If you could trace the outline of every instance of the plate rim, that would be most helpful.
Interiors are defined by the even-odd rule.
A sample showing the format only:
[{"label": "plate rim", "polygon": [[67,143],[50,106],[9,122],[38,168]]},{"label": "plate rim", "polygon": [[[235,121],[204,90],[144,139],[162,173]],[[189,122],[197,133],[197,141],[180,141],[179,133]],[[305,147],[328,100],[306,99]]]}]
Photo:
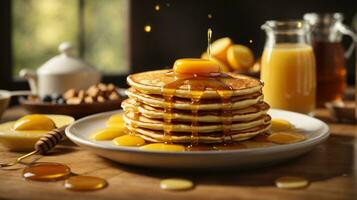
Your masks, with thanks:
[{"label": "plate rim", "polygon": [[296,143],[280,145],[267,147],[263,147],[248,149],[227,150],[223,151],[192,151],[174,152],[152,151],[143,151],[138,148],[128,147],[113,147],[103,144],[99,144],[94,142],[89,139],[83,139],[70,131],[77,125],[91,119],[105,116],[106,115],[111,115],[120,113],[125,112],[121,109],[111,111],[99,113],[87,116],[75,121],[65,129],[65,133],[68,138],[75,143],[78,144],[91,147],[96,148],[119,152],[124,151],[130,153],[152,154],[161,155],[174,155],[178,156],[193,155],[200,155],[198,156],[207,155],[230,155],[239,153],[242,154],[250,154],[254,153],[258,154],[263,153],[269,151],[269,153],[279,152],[293,150],[291,149],[296,149],[300,146],[304,146],[304,147],[322,143],[324,141],[329,137],[330,133],[330,128],[326,123],[319,119],[303,114],[295,112],[279,109],[269,109],[269,111],[283,112],[310,118],[317,121],[322,124],[321,134],[314,138],[303,141]]}]

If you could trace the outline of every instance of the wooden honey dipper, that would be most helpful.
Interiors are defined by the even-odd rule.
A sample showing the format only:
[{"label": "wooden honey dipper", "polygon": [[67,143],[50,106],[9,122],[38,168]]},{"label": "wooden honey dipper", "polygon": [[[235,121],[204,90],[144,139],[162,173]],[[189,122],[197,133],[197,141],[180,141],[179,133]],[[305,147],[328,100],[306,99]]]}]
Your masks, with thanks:
[{"label": "wooden honey dipper", "polygon": [[0,164],[0,168],[13,166],[14,165],[20,162],[24,159],[29,157],[35,154],[45,155],[46,153],[52,149],[64,138],[65,134],[65,130],[67,126],[63,126],[63,127],[58,128],[51,131],[44,135],[38,140],[34,146],[35,150],[29,153],[17,158],[14,162],[8,163]]}]

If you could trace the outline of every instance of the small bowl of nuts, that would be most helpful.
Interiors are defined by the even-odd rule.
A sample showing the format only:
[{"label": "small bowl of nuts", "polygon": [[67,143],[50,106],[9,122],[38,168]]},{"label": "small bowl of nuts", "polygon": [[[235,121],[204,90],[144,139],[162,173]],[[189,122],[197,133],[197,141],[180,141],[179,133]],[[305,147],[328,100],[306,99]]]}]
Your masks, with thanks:
[{"label": "small bowl of nuts", "polygon": [[58,94],[46,95],[41,98],[37,96],[29,96],[20,99],[20,103],[27,111],[31,113],[54,114],[60,114],[69,115],[78,118],[97,113],[119,109],[121,108],[122,97],[120,89],[113,84],[106,84],[100,83],[90,87],[86,90],[79,90],[71,89],[62,94]]}]

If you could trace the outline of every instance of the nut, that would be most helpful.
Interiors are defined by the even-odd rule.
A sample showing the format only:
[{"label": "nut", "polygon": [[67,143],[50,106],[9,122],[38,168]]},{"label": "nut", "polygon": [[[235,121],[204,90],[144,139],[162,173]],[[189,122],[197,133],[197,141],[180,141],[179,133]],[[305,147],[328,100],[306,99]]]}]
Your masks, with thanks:
[{"label": "nut", "polygon": [[82,90],[76,91],[75,89],[71,89],[67,91],[63,94],[64,99],[67,104],[74,104],[89,103],[87,104],[98,102],[102,103],[107,101],[110,100],[118,100],[120,99],[120,95],[118,94],[116,86],[113,84],[109,84],[99,83],[99,84],[91,86],[86,90]]},{"label": "nut", "polygon": [[109,96],[109,99],[112,100],[119,100],[120,98],[119,94],[117,92],[113,91]]},{"label": "nut", "polygon": [[77,97],[81,99],[84,99],[86,95],[86,92],[84,90],[80,90],[78,93]]},{"label": "nut", "polygon": [[67,105],[68,104],[77,105],[77,104],[81,104],[83,101],[83,99],[77,97],[73,97],[66,100]]},{"label": "nut", "polygon": [[97,86],[97,87],[99,90],[104,92],[107,91],[107,86],[105,84],[101,83],[100,82]]},{"label": "nut", "polygon": [[107,87],[107,91],[111,93],[112,92],[116,90],[116,86],[113,84],[108,84]]},{"label": "nut", "polygon": [[94,98],[90,96],[87,96],[84,100],[84,102],[90,104],[95,102]]},{"label": "nut", "polygon": [[63,95],[64,99],[66,99],[66,100],[76,96],[77,93],[75,89],[70,89],[66,91]]},{"label": "nut", "polygon": [[93,97],[97,97],[99,95],[100,91],[96,86],[91,86],[87,91],[87,95]]},{"label": "nut", "polygon": [[98,96],[97,98],[97,102],[101,102],[99,103],[105,102],[105,98],[102,96]]}]

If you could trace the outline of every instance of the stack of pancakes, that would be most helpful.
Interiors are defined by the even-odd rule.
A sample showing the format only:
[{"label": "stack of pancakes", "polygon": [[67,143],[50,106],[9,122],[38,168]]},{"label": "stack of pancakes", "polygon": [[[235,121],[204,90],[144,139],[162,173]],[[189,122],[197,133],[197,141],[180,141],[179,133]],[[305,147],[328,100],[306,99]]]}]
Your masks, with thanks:
[{"label": "stack of pancakes", "polygon": [[[239,141],[248,139],[258,134],[269,131],[271,118],[267,113],[270,106],[263,101],[262,89],[263,85],[260,81],[250,77],[236,74],[229,74],[219,80],[230,87],[231,93],[229,111],[229,130],[227,133],[227,125],[225,116],[223,111],[227,112],[222,98],[217,91],[210,87],[205,88],[196,108],[198,109],[197,116],[192,113],[192,92],[187,84],[180,85],[175,91],[172,99],[169,103],[163,95],[163,89],[166,85],[175,81],[175,77],[168,75],[169,70],[158,70],[129,75],[127,81],[131,87],[125,92],[130,97],[121,104],[125,112],[124,117],[126,126],[131,133],[138,135],[148,141],[155,142],[167,142],[167,133],[163,131],[168,122],[164,120],[166,111],[170,108],[170,142],[177,143],[192,143],[192,135],[193,130],[198,131],[195,135],[195,139],[199,143],[221,143],[227,141]],[[192,121],[197,121],[196,127],[192,127]]]}]

